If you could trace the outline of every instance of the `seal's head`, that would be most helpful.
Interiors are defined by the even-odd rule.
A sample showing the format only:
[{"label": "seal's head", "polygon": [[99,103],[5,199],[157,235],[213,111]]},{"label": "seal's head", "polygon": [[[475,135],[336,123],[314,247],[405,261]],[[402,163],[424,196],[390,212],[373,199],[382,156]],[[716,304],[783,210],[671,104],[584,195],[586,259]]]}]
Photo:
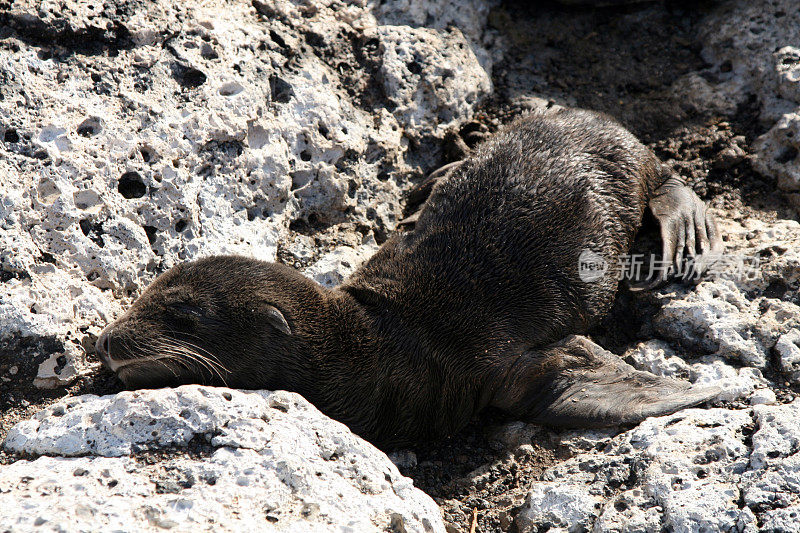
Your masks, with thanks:
[{"label": "seal's head", "polygon": [[[323,301],[323,289],[291,268],[237,256],[216,256],[176,266],[158,277],[144,292],[124,315],[104,329],[96,343],[97,356],[129,387],[153,387],[195,383],[202,383],[249,388],[292,377],[284,374],[292,371],[292,364],[282,364],[288,359],[294,359],[305,343],[305,330],[313,327],[315,313],[308,310]],[[302,307],[304,316],[301,320],[297,315]]]}]

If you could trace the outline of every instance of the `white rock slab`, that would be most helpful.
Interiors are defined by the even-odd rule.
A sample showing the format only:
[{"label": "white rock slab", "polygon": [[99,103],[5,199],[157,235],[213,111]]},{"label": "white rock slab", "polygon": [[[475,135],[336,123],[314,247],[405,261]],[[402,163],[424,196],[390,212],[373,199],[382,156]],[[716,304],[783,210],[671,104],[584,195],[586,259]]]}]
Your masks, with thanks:
[{"label": "white rock slab", "polygon": [[[143,390],[102,397],[87,395],[62,401],[11,428],[4,444],[7,450],[43,456],[32,460],[22,460],[0,468],[0,524],[12,531],[28,531],[39,525],[63,531],[107,530],[122,531],[315,531],[445,531],[440,512],[434,501],[401,475],[386,455],[350,432],[344,425],[329,419],[298,395],[286,392],[244,391],[185,385],[176,389]],[[148,453],[149,460],[132,452]]]},{"label": "white rock slab", "polygon": [[679,532],[714,531],[757,531],[758,520],[775,528],[798,532],[797,514],[800,500],[800,399],[789,404],[756,406],[746,410],[688,409],[669,416],[648,419],[636,428],[595,444],[598,435],[592,432],[570,432],[562,435],[562,443],[577,455],[546,470],[542,483],[534,484],[516,521],[521,531],[533,531],[548,527],[571,531],[672,531]]}]

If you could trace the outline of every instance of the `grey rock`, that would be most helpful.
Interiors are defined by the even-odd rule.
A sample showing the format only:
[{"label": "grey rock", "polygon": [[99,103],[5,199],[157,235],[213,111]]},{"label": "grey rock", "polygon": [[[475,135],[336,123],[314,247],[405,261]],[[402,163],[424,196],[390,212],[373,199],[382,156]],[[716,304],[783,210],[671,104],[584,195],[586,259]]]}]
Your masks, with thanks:
[{"label": "grey rock", "polygon": [[[370,233],[386,235],[400,219],[402,193],[412,185],[405,175],[427,171],[440,159],[436,148],[447,130],[468,119],[492,86],[469,42],[458,29],[435,29],[393,25],[364,2],[343,7],[323,1],[304,3],[273,1],[231,4],[190,0],[186,2],[15,2],[8,12],[9,25],[22,37],[0,51],[4,96],[0,103],[0,268],[14,277],[0,286],[0,338],[71,339],[39,366],[36,384],[44,388],[65,385],[91,369],[84,346],[159,273],[179,262],[214,254],[243,254],[274,262],[279,245],[292,256],[297,234],[289,226],[317,223],[346,236],[335,244],[369,246]],[[421,2],[414,9],[460,20],[476,40],[481,38],[488,8]],[[342,261],[323,265],[310,272],[331,284],[350,272]],[[53,57],[37,53],[37,42],[53,44]],[[98,54],[65,53],[92,48],[114,52]],[[421,150],[407,140],[426,136]],[[318,257],[310,254],[299,266],[310,266]]]},{"label": "grey rock", "polygon": [[723,261],[714,266],[707,279],[691,289],[674,287],[663,294],[664,305],[653,321],[654,328],[663,337],[680,345],[694,355],[712,354],[725,360],[737,361],[746,366],[761,369],[765,368],[779,337],[800,325],[800,306],[784,299],[764,296],[770,287],[779,286],[787,287],[796,283],[800,274],[800,225],[796,221],[784,220],[771,224],[749,219],[741,223],[721,217],[720,228],[727,238]]},{"label": "grey rock", "polygon": [[773,127],[758,139],[755,145],[758,150],[758,155],[754,161],[755,168],[765,174],[773,176],[777,179],[778,187],[787,193],[787,197],[796,205],[800,205],[800,160],[797,156],[800,145],[796,135],[800,135],[800,112],[796,110],[782,116]]},{"label": "grey rock", "polygon": [[[749,93],[758,96],[761,121],[770,130],[756,142],[757,153],[753,162],[757,171],[777,178],[779,187],[796,207],[800,210],[800,173],[798,169],[798,138],[791,136],[797,133],[797,115],[800,104],[800,50],[796,47],[800,39],[800,15],[793,0],[778,0],[774,2],[751,2],[740,0],[721,4],[704,20],[702,39],[704,43],[703,55],[709,63],[716,66],[717,83],[705,89],[702,94],[717,97],[718,101],[727,102],[722,106],[729,113],[735,112],[735,105],[744,101]],[[711,103],[712,98],[701,97],[704,102]]]},{"label": "grey rock", "polygon": [[532,488],[526,499],[524,506],[525,512],[518,515],[515,524],[521,532],[530,531],[535,527],[566,530],[571,533],[586,530],[595,516],[602,502],[601,498],[594,496],[578,487],[559,483],[537,483]]},{"label": "grey rock", "polygon": [[792,531],[797,506],[796,495],[800,486],[800,430],[799,424],[800,401],[782,405],[760,405],[740,411],[721,409],[690,409],[669,416],[649,419],[636,428],[605,440],[601,453],[587,441],[584,432],[568,432],[561,435],[562,442],[577,455],[546,470],[542,482],[534,485],[516,521],[524,532],[555,526],[570,531],[591,529],[597,532],[614,531],[674,531],[723,530],[756,531],[758,519]]},{"label": "grey rock", "polygon": [[416,137],[430,134],[434,124],[433,132],[443,132],[457,120],[469,117],[474,105],[492,90],[491,81],[486,71],[481,68],[460,30],[452,29],[447,32],[425,29],[410,29],[406,27],[383,26],[378,29],[379,38],[384,50],[381,76],[386,94],[397,106],[394,112],[407,134]]},{"label": "grey rock", "polygon": [[[558,441],[573,457],[546,470],[540,483],[534,484],[517,520],[521,529],[534,531],[549,527],[585,529],[596,531],[681,531],[716,530],[758,531],[760,526],[793,529],[797,503],[800,399],[791,402],[792,394],[780,393],[764,374],[794,381],[800,313],[795,297],[800,267],[800,224],[785,219],[770,223],[748,218],[734,221],[723,214],[719,218],[720,230],[727,236],[725,255],[735,258],[758,257],[758,266],[743,275],[718,268],[693,287],[672,285],[648,296],[662,306],[647,331],[656,338],[632,346],[622,355],[632,366],[663,376],[685,379],[698,384],[721,386],[723,393],[717,401],[734,402],[742,408],[689,409],[669,416],[649,419],[633,429],[617,434],[612,431],[572,431],[541,436],[549,442]],[[535,435],[525,424],[506,428],[512,445],[516,435]]]},{"label": "grey rock", "polygon": [[779,358],[780,365],[780,369],[789,376],[792,381],[796,383],[800,381],[800,330],[793,329],[780,337],[776,343],[775,348]]},{"label": "grey rock", "polygon": [[777,403],[777,397],[775,393],[772,389],[768,388],[765,388],[754,391],[749,400],[751,405],[773,405]]},{"label": "grey rock", "polygon": [[[209,528],[225,531],[259,530],[268,531],[384,531],[391,526],[417,532],[445,531],[439,510],[432,499],[414,487],[383,453],[351,433],[345,426],[324,416],[300,396],[287,392],[242,391],[185,385],[176,389],[127,392],[105,397],[79,396],[58,403],[11,428],[4,444],[5,449],[45,457],[18,461],[0,469],[0,523],[12,531],[28,531],[38,524],[63,531],[110,529],[119,531],[194,530]],[[133,454],[157,453],[156,460],[142,461]],[[201,452],[192,454],[199,441]]]},{"label": "grey rock", "polygon": [[304,270],[304,274],[324,286],[331,288],[339,284],[369,258],[378,248],[374,238],[357,248],[346,246],[339,247],[321,257],[310,267]]}]

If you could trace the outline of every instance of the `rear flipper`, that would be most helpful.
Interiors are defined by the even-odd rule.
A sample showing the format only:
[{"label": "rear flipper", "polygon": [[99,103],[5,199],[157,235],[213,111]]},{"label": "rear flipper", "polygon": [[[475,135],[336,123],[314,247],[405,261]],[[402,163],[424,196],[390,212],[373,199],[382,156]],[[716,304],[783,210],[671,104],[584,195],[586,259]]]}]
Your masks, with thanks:
[{"label": "rear flipper", "polygon": [[658,377],[650,373],[637,370],[583,336],[571,336],[541,352],[521,357],[510,370],[499,390],[495,393],[493,405],[531,422],[560,427],[599,427],[638,423],[648,417],[664,415],[714,399],[722,390],[717,387],[695,387],[684,381]]}]

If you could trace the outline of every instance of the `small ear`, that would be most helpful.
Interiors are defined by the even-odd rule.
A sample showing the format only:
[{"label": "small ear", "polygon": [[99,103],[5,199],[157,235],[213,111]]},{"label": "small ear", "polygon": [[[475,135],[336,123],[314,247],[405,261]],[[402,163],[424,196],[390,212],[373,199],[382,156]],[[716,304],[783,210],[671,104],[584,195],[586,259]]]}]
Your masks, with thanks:
[{"label": "small ear", "polygon": [[292,332],[283,314],[276,307],[266,304],[266,317],[270,325],[287,335],[292,335]]}]

